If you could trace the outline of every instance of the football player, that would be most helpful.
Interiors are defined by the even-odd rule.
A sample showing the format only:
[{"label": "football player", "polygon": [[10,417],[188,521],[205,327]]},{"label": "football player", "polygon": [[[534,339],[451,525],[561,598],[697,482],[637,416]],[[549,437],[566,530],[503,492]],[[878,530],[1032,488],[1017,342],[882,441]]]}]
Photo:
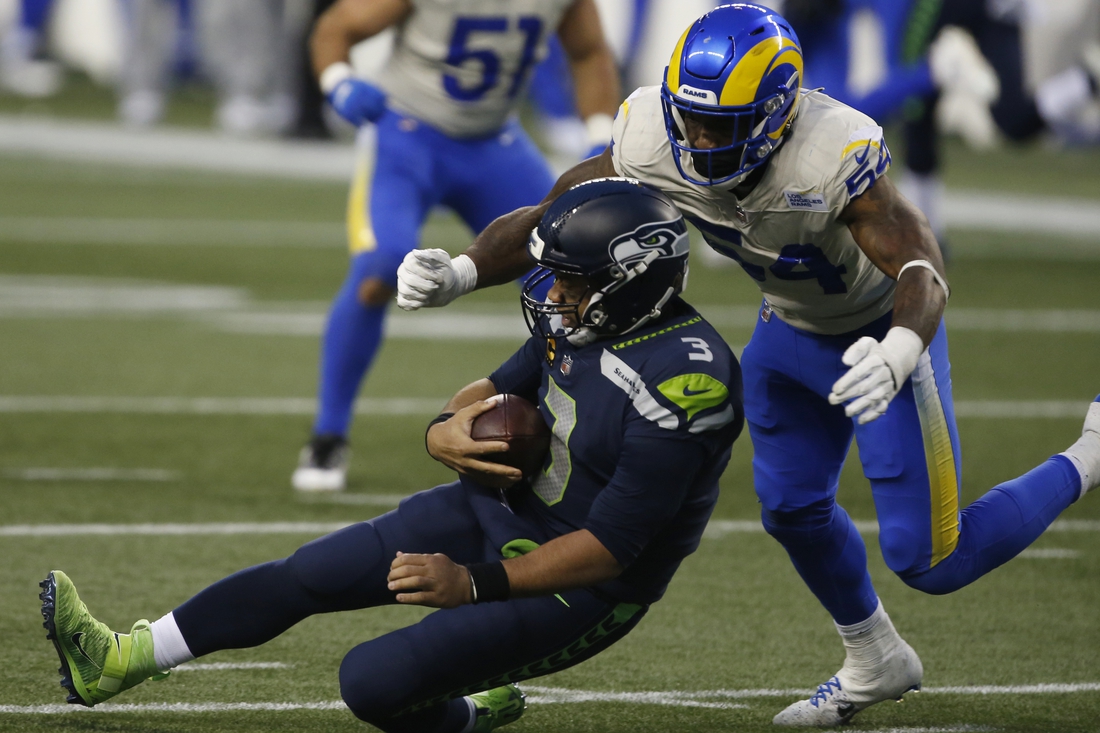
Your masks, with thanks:
[{"label": "football player", "polygon": [[[452,209],[477,233],[493,219],[520,206],[537,203],[554,185],[549,168],[513,115],[535,63],[544,55],[548,38],[556,29],[574,75],[578,111],[587,121],[591,142],[602,150],[610,138],[612,117],[621,99],[613,58],[604,40],[593,0],[340,0],[319,18],[311,39],[313,65],[333,109],[359,127],[357,171],[350,191],[347,220],[351,259],[349,273],[332,306],[322,341],[318,409],[311,440],[302,453],[291,483],[299,490],[336,490],[344,488],[348,458],[347,437],[356,394],[381,342],[385,312],[396,287],[396,270],[404,255],[418,245],[419,230],[431,209],[440,203]],[[347,61],[350,46],[393,25],[397,30],[395,47],[377,86],[355,77]]]},{"label": "football player", "polygon": [[[872,703],[899,697],[922,683],[922,662],[892,626],[868,576],[865,545],[847,513],[835,501],[839,474],[853,436],[876,503],[880,546],[888,566],[908,585],[934,595],[955,591],[1009,560],[1034,541],[1064,509],[1100,483],[1100,401],[1090,405],[1081,440],[1028,473],[994,488],[966,509],[959,505],[960,464],[943,311],[950,293],[935,238],[918,210],[900,196],[885,174],[892,162],[881,129],[873,120],[817,91],[799,89],[804,69],[797,37],[782,17],[763,7],[736,3],[707,13],[686,30],[674,50],[662,85],[636,90],[619,109],[610,150],[567,171],[542,205],[519,210],[492,223],[454,263],[443,251],[413,252],[401,266],[398,303],[408,309],[445,304],[472,288],[505,282],[525,268],[522,241],[558,193],[579,181],[610,175],[631,175],[665,191],[715,250],[736,261],[765,295],[755,330],[743,353],[746,415],[754,447],[753,470],[764,526],[787,550],[799,574],[833,618],[846,648],[846,663],[810,698],[793,704],[774,718],[782,725],[829,726],[843,724]],[[476,278],[454,276],[456,269],[476,271]]]},{"label": "football player", "polygon": [[[67,576],[56,570],[42,583],[42,613],[59,656],[70,703],[92,706],[179,664],[216,650],[261,645],[312,614],[402,603],[444,608],[411,626],[360,644],[347,654],[339,671],[343,698],[355,716],[387,732],[484,732],[513,721],[523,713],[523,696],[513,683],[573,666],[605,649],[630,631],[662,595],[682,559],[695,550],[718,497],[718,482],[743,423],[740,368],[718,333],[678,296],[686,281],[689,242],[684,218],[666,196],[633,180],[607,178],[570,189],[549,208],[526,250],[539,267],[520,296],[533,336],[493,374],[460,390],[427,429],[427,452],[462,475],[458,481],[407,497],[395,511],[310,542],[286,559],[252,567],[213,584],[156,622],[138,621],[128,634],[116,634],[90,616]],[[553,436],[544,467],[526,482],[517,469],[487,460],[508,443],[471,441],[472,421],[495,406],[495,395],[513,393],[538,404]],[[535,294],[552,275],[557,278],[546,299]]]}]

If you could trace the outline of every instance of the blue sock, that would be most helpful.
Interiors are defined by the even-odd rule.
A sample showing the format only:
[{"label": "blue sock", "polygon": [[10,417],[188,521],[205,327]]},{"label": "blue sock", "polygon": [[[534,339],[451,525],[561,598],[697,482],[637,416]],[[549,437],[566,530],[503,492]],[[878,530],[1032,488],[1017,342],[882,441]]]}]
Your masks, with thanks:
[{"label": "blue sock", "polygon": [[850,625],[868,619],[877,608],[878,600],[868,573],[866,551],[863,541],[847,513],[830,498],[791,512],[762,511],[764,528],[783,545],[802,579],[839,625]]},{"label": "blue sock", "polygon": [[320,372],[319,409],[313,430],[315,435],[330,434],[346,436],[351,420],[355,398],[362,380],[371,365],[382,339],[386,306],[366,307],[357,299],[361,278],[357,268],[353,267],[332,305],[322,343]]},{"label": "blue sock", "polygon": [[22,0],[21,5],[20,24],[27,29],[39,33],[43,32],[49,19],[49,12],[54,0]]},{"label": "blue sock", "polygon": [[1031,544],[1071,504],[1079,497],[1081,476],[1070,459],[1056,454],[1043,464],[1024,475],[995,487],[960,513],[960,536],[955,551],[934,567],[924,572],[900,575],[907,584],[919,590],[934,594],[950,593],[969,584],[1017,555]]}]

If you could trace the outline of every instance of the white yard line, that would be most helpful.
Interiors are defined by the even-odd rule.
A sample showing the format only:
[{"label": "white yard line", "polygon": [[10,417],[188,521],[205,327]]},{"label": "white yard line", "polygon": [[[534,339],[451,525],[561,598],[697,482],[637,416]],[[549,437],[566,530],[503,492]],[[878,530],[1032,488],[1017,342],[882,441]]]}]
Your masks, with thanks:
[{"label": "white yard line", "polygon": [[1029,548],[1021,552],[1017,557],[1028,559],[1076,559],[1081,556],[1081,552],[1077,550],[1058,548]]},{"label": "white yard line", "polygon": [[[57,276],[5,275],[0,276],[0,318],[68,318],[91,319],[108,317],[147,318],[175,317],[198,321],[218,330],[234,333],[316,337],[322,333],[329,304],[325,302],[254,302],[246,289],[131,279]],[[502,304],[494,309],[447,308],[408,313],[393,308],[386,321],[387,338],[475,341],[486,340],[519,341],[529,336],[518,308],[511,304]],[[1100,334],[1100,309],[1009,309],[948,307],[945,317],[951,332],[1045,333]],[[696,304],[702,314],[717,328],[752,329],[758,318],[758,305]]]},{"label": "white yard line", "polygon": [[190,662],[172,669],[173,674],[181,672],[235,671],[262,670],[274,670],[291,669],[295,665],[279,662],[252,662],[230,663],[204,663]]},{"label": "white yard line", "polygon": [[[794,689],[764,689],[700,691],[616,692],[574,690],[563,688],[524,685],[523,689],[529,693],[528,702],[535,704],[568,704],[588,702],[619,702],[631,704],[649,704],[726,709],[748,707],[742,704],[719,702],[723,700],[783,697],[801,697],[811,695],[814,690]],[[92,709],[66,704],[32,705],[0,705],[0,714],[52,715],[74,713],[210,713],[244,711],[347,710],[342,701],[296,703],[191,703],[101,704]],[[1006,694],[1017,695],[1090,693],[1100,691],[1100,683],[1078,683],[1005,686],[928,687],[920,694],[945,694],[977,696]],[[876,733],[937,733],[986,731],[990,728],[961,725],[944,727],[908,727],[881,729]]]},{"label": "white yard line", "polygon": [[[207,131],[164,127],[136,133],[117,124],[4,114],[0,118],[0,152],[55,159],[154,168],[197,170],[296,179],[347,182],[352,171],[354,157],[351,145],[279,140],[239,140]],[[1095,199],[1028,195],[952,188],[944,200],[944,213],[948,228],[1012,233],[1010,244],[1016,244],[1021,234],[1060,235],[1079,239],[1086,249],[1100,254],[1100,204]]]},{"label": "white yard line", "polygon": [[179,219],[131,219],[76,217],[26,217],[0,216],[0,242],[13,242],[43,244],[186,246],[260,246],[322,248],[338,249],[346,246],[346,226],[341,223],[290,221],[209,220]]},{"label": "white yard line", "polygon": [[[342,529],[352,523],[293,522],[239,523],[207,523],[63,524],[19,525],[0,525],[0,537],[55,537],[144,535],[155,536],[180,536],[207,535],[224,536],[270,534],[311,534],[318,535]],[[764,530],[759,520],[710,520],[703,536],[708,539],[719,539],[730,534],[761,534]],[[1090,533],[1100,532],[1100,520],[1057,520],[1048,528],[1047,532]],[[374,500],[362,502],[395,505],[405,496],[394,494],[369,495]],[[865,535],[878,533],[877,522],[870,520],[854,520],[857,530]]]},{"label": "white yard line", "polygon": [[[268,415],[291,416],[316,414],[316,401],[312,398],[224,398],[146,397],[0,396],[0,413],[110,413],[176,415]],[[356,402],[356,414],[403,416],[436,414],[447,401],[446,397],[433,398],[362,398]]]},{"label": "white yard line", "polygon": [[[175,415],[258,415],[284,416],[313,415],[317,404],[313,398],[281,397],[277,398],[84,396],[30,396],[0,395],[0,413],[109,413]],[[992,400],[959,400],[954,403],[957,418],[1027,419],[1083,419],[1090,403],[1084,400],[1020,400],[1014,401]],[[401,416],[434,415],[446,403],[447,397],[425,397],[362,398],[356,402],[356,414]]]},{"label": "white yard line", "polygon": [[178,481],[181,477],[180,472],[162,469],[139,468],[135,469],[111,468],[56,468],[40,467],[38,468],[10,469],[2,472],[4,476],[24,481],[54,481],[77,482],[117,481],[159,482]]}]

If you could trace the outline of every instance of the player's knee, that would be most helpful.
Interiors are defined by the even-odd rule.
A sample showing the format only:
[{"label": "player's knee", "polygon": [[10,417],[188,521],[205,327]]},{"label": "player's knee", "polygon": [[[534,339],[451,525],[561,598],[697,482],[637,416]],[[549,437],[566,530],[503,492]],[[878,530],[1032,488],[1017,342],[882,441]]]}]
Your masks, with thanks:
[{"label": "player's knee", "polygon": [[833,519],[835,503],[831,497],[794,510],[762,510],[762,523],[767,533],[784,545],[795,543],[810,543],[827,530]]},{"label": "player's knee", "polygon": [[339,679],[342,699],[357,718],[385,730],[391,727],[385,723],[405,706],[410,692],[420,687],[420,678],[414,651],[408,641],[398,631],[361,644],[352,649],[342,661],[339,673]]},{"label": "player's knee", "polygon": [[884,560],[889,568],[896,574],[904,580],[918,573],[922,559],[922,548],[927,548],[927,542],[922,542],[920,537],[908,528],[901,526],[893,526],[880,522],[879,541]]},{"label": "player's knee", "polygon": [[374,527],[370,523],[364,522],[346,528],[320,538],[302,546],[288,559],[288,563],[301,584],[309,590],[317,593],[332,594],[343,592],[364,579],[383,559],[382,544]]},{"label": "player's knee", "polygon": [[363,306],[376,308],[386,305],[393,297],[395,293],[395,288],[380,278],[374,277],[368,277],[361,281],[357,293],[357,299]]}]

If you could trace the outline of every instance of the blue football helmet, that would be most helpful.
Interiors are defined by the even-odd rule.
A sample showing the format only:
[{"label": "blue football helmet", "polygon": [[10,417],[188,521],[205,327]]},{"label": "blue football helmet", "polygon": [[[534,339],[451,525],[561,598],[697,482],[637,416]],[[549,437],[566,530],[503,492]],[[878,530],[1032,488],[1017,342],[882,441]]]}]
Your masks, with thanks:
[{"label": "blue football helmet", "polygon": [[[684,289],[688,273],[689,237],[683,216],[669,198],[661,192],[630,178],[602,178],[578,184],[561,195],[552,203],[528,241],[528,253],[538,266],[525,283],[520,299],[531,334],[545,338],[565,336],[580,344],[592,337],[625,334],[660,316],[667,303]],[[579,312],[582,302],[554,303],[534,296],[540,285],[556,274],[580,276],[587,280],[589,301],[583,312]],[[561,314],[570,314],[577,327],[563,330]]]},{"label": "blue football helmet", "polygon": [[[768,8],[750,4],[721,5],[696,20],[681,37],[672,54],[661,91],[666,129],[680,175],[697,185],[737,184],[749,172],[763,164],[781,143],[796,110],[803,73],[803,58],[798,38],[788,22]],[[686,120],[702,126],[726,144],[707,149],[692,147],[688,141]]]}]

